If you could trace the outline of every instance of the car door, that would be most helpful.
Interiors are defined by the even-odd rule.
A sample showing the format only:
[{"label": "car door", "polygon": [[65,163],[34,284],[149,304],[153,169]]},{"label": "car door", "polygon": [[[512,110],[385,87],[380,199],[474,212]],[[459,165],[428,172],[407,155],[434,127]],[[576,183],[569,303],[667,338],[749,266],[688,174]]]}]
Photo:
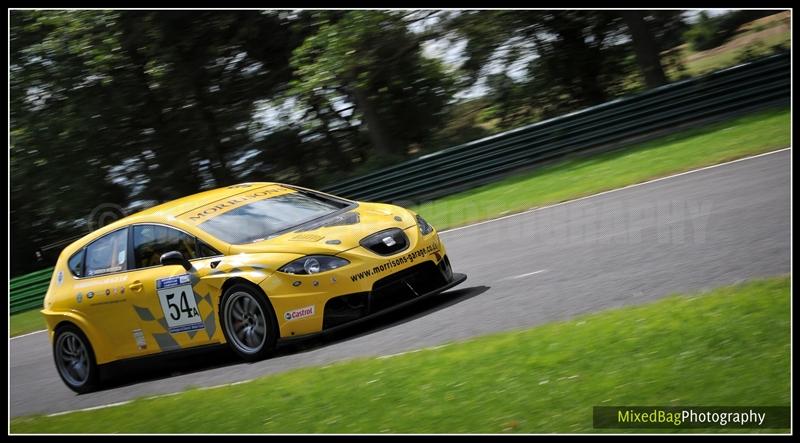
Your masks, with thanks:
[{"label": "car door", "polygon": [[[212,302],[211,289],[198,275],[207,269],[213,259],[219,260],[219,253],[192,235],[169,225],[151,223],[133,224],[131,234],[132,256],[131,262],[133,269],[130,276],[130,286],[135,286],[131,308],[141,326],[142,352],[177,350],[221,341],[223,336],[219,330],[216,309]],[[189,271],[178,265],[160,265],[161,254],[177,250],[193,265]]]},{"label": "car door", "polygon": [[[118,358],[136,354],[138,350],[133,332],[139,328],[138,320],[129,314],[132,304],[132,278],[128,271],[130,267],[129,228],[125,227],[107,234],[88,244],[80,254],[76,254],[74,258],[82,261],[82,269],[76,276],[73,286],[79,305],[79,309],[92,324],[103,333],[114,354]],[[75,267],[79,267],[76,262]]]}]

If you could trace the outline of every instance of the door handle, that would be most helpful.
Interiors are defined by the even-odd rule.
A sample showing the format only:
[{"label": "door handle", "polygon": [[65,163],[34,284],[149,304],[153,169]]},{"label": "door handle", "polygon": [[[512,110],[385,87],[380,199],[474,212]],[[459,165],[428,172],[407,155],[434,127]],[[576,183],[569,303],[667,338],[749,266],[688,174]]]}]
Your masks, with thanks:
[{"label": "door handle", "polygon": [[143,286],[141,282],[137,280],[135,281],[129,285],[129,288],[130,290],[138,292],[142,290]]}]

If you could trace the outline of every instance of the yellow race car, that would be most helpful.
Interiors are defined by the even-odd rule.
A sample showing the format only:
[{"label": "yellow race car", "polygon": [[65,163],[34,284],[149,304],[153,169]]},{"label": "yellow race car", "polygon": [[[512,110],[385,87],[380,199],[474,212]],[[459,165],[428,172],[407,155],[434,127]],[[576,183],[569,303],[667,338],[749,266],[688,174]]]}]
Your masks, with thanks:
[{"label": "yellow race car", "polygon": [[56,368],[66,386],[79,393],[98,387],[100,366],[125,359],[226,343],[246,361],[267,357],[279,340],[327,331],[438,293],[465,281],[466,275],[453,273],[445,249],[434,228],[414,212],[393,205],[352,201],[308,189],[275,183],[246,183],[195,194],[139,212],[97,230],[66,247],[59,256],[41,312],[47,322]]}]

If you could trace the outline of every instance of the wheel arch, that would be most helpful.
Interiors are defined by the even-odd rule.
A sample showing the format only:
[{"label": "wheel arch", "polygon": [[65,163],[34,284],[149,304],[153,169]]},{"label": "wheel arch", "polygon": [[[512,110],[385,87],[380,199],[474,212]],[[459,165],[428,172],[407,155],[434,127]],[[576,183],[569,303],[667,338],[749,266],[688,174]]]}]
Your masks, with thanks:
[{"label": "wheel arch", "polygon": [[272,309],[276,322],[279,320],[274,306],[265,291],[256,283],[244,277],[235,276],[227,279],[225,281],[221,287],[218,302],[217,310],[222,316],[222,301],[225,294],[229,288],[237,284],[242,284],[251,288],[261,294]]},{"label": "wheel arch", "polygon": [[[280,329],[275,308],[264,290],[256,284],[246,278],[238,277],[233,277],[226,280],[221,287],[220,296],[218,301],[219,323],[226,341],[233,350],[247,361],[255,361],[270,355],[274,352],[276,340],[280,337]],[[225,309],[225,303],[230,299],[228,295],[233,295],[247,292],[252,298],[261,299],[255,303],[262,303],[265,317],[271,316],[271,320],[266,318],[269,329],[271,324],[272,332],[265,335],[264,342],[253,354],[249,354],[245,351],[241,350],[239,345],[229,337],[233,332],[228,330],[226,325],[227,321]],[[230,289],[236,286],[242,286],[250,290],[238,290],[229,294]]]},{"label": "wheel arch", "polygon": [[112,354],[103,351],[113,349],[108,344],[103,334],[89,323],[84,317],[75,312],[48,312],[44,314],[49,327],[48,333],[52,344],[54,342],[56,331],[65,326],[70,325],[77,328],[86,338],[91,346],[97,365],[107,363],[116,359]]}]

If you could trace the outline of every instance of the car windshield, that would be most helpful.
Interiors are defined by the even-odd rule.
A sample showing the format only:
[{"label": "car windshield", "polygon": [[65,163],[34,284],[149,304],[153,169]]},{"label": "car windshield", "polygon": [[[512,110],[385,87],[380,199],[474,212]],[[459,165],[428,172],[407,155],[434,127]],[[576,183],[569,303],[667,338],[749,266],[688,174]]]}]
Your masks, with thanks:
[{"label": "car windshield", "polygon": [[204,231],[226,242],[233,244],[251,243],[257,241],[263,240],[278,233],[331,214],[349,206],[349,202],[342,200],[335,200],[322,195],[303,191],[291,193],[252,202],[214,217],[198,225]]}]

